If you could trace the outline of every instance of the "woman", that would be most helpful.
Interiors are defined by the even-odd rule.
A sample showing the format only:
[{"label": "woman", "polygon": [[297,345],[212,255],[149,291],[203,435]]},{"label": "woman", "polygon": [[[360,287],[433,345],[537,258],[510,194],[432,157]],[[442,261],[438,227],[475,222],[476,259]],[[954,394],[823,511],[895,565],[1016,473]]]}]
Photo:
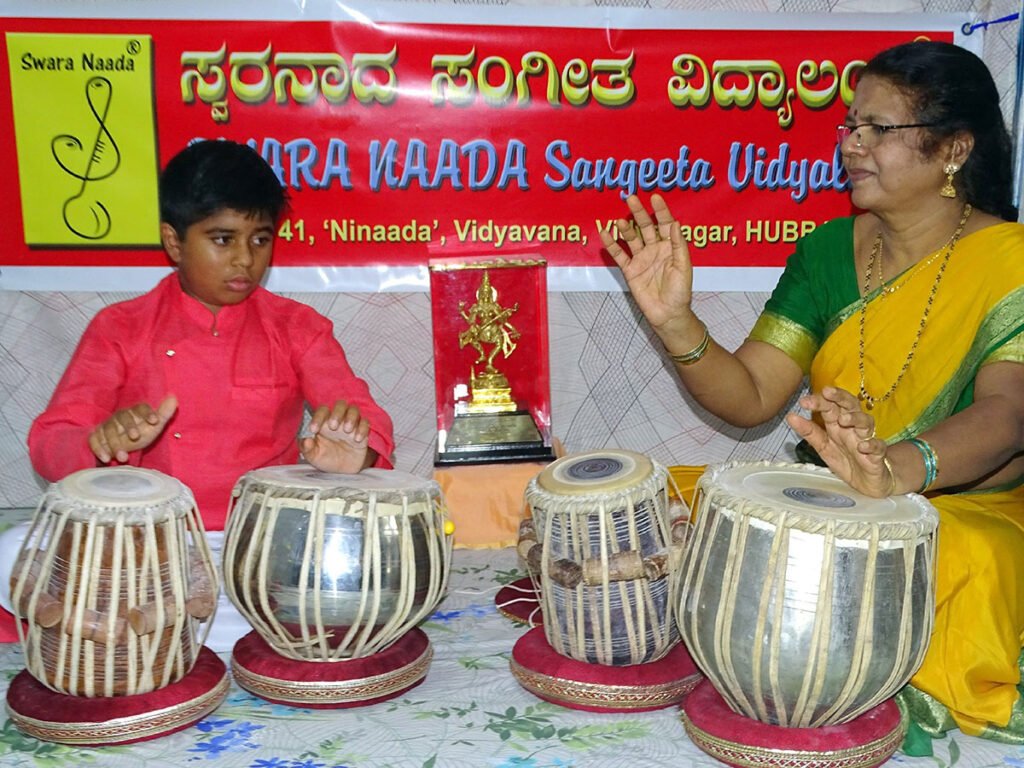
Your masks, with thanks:
[{"label": "woman", "polygon": [[627,200],[634,222],[618,221],[624,247],[602,231],[602,241],[623,272],[635,300],[674,361],[681,381],[702,405],[733,425],[752,426],[774,417],[809,375],[810,392],[798,401],[813,417],[789,414],[786,422],[851,486],[872,497],[925,491],[940,513],[935,629],[925,662],[901,697],[916,721],[934,736],[956,725],[967,733],[1024,743],[1024,704],[1019,702],[1019,661],[1024,629],[1024,239],[1011,199],[1011,150],[992,78],[982,61],[967,51],[947,43],[913,42],[879,53],[861,73],[853,102],[838,133],[854,206],[864,213],[828,223],[801,241],[749,337],[733,354],[718,346],[691,308],[691,262],[678,225],[660,197],[652,196],[653,219],[635,197]]}]

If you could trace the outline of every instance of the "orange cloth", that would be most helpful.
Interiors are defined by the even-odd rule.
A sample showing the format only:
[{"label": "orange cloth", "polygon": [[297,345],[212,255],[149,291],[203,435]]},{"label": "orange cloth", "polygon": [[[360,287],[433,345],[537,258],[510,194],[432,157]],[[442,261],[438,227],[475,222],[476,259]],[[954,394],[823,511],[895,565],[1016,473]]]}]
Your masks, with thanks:
[{"label": "orange cloth", "polygon": [[706,465],[674,465],[667,468],[683,502],[690,508],[691,520],[695,519],[695,511],[692,507],[697,482],[706,470]]},{"label": "orange cloth", "polygon": [[[532,516],[524,501],[525,489],[530,480],[548,465],[544,462],[523,462],[452,466],[434,468],[434,478],[439,484],[447,502],[451,519],[455,525],[454,539],[456,548],[499,548],[517,545],[520,520]],[[696,483],[705,470],[705,466],[674,466],[668,468],[683,500],[690,505]],[[558,458],[565,454],[561,444],[555,441],[554,449]]]},{"label": "orange cloth", "polygon": [[525,462],[521,463],[497,463],[440,467],[434,469],[434,478],[439,484],[447,502],[450,517],[455,526],[454,540],[456,548],[500,548],[517,545],[519,522],[530,515],[525,507],[524,494],[528,482],[547,466],[547,462]]}]

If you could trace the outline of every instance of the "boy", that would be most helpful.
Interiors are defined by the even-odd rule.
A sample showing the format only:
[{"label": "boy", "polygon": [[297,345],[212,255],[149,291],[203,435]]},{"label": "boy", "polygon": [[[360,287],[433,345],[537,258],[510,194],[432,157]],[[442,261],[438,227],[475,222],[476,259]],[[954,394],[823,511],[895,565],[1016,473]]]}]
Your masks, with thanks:
[{"label": "boy", "polygon": [[[309,307],[266,291],[259,285],[270,262],[278,218],[286,205],[285,192],[270,167],[249,147],[229,141],[203,141],[191,145],[168,162],[159,183],[162,244],[177,269],[146,295],[105,308],[89,324],[46,410],[33,422],[28,439],[31,462],[38,473],[51,483],[78,469],[115,462],[153,468],[178,478],[193,491],[207,530],[223,530],[232,487],[244,472],[263,466],[297,463],[299,456],[324,471],[353,473],[371,465],[391,468],[392,422],[371,396],[366,383],[353,374],[327,320]],[[305,401],[314,409],[308,435],[296,441]]]}]

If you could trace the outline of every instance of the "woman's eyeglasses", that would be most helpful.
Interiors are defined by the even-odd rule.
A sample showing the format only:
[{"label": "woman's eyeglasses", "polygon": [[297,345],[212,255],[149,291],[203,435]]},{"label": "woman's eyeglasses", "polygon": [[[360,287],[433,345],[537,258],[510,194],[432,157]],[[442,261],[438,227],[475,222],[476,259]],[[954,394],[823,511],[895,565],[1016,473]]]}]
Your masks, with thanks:
[{"label": "woman's eyeglasses", "polygon": [[934,123],[896,124],[886,125],[868,122],[851,126],[843,124],[836,126],[836,134],[838,143],[842,145],[851,135],[855,137],[855,146],[870,149],[878,145],[883,137],[891,131],[908,128],[933,127]]}]

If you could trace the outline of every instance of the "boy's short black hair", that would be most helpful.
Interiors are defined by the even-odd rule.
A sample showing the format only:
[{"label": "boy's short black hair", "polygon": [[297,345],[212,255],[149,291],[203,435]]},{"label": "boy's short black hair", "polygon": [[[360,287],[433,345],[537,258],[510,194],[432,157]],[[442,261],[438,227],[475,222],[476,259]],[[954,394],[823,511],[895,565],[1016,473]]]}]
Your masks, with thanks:
[{"label": "boy's short black hair", "polygon": [[256,151],[246,145],[227,140],[207,140],[193,143],[173,157],[166,165],[159,182],[160,221],[170,224],[181,237],[191,225],[223,209],[232,209],[251,215],[268,215],[276,224],[287,203],[285,190],[271,168]]}]

